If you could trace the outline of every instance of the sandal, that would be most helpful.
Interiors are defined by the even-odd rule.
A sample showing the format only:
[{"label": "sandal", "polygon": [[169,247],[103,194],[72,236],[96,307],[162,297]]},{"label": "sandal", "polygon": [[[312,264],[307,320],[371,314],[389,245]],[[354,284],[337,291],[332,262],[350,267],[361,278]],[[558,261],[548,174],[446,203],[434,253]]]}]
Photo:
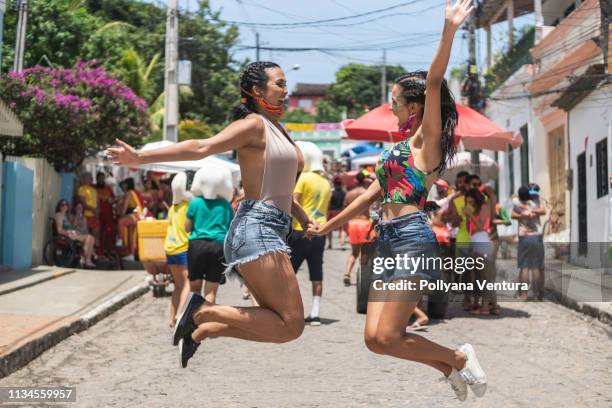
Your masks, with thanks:
[{"label": "sandal", "polygon": [[416,322],[409,326],[409,328],[413,331],[422,331],[426,330],[426,324],[421,325],[420,323]]},{"label": "sandal", "polygon": [[345,274],[343,280],[344,285],[346,286],[350,286],[351,284],[351,279],[349,274]]}]

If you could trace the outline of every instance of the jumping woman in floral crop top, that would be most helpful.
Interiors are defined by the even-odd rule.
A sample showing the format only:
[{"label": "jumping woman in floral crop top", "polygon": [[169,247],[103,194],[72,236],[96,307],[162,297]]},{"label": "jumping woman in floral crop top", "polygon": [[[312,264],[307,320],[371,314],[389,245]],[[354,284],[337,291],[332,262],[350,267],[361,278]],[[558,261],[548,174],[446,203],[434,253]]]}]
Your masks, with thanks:
[{"label": "jumping woman in floral crop top", "polygon": [[[466,400],[468,384],[476,396],[482,397],[486,390],[486,377],[478,362],[472,346],[466,343],[455,350],[441,346],[417,334],[405,332],[406,323],[423,293],[419,288],[420,282],[440,279],[440,271],[420,265],[416,267],[410,262],[393,262],[393,267],[389,268],[389,259],[429,259],[438,257],[436,239],[425,214],[428,205],[426,201],[429,185],[455,155],[454,132],[458,117],[455,103],[444,79],[455,33],[473,9],[472,0],[459,0],[454,4],[447,0],[445,10],[445,23],[438,49],[428,72],[413,72],[402,75],[396,80],[392,90],[392,108],[405,139],[382,152],[376,171],[377,179],[366,192],[325,225],[310,227],[309,232],[315,235],[325,235],[338,228],[378,199],[382,199],[382,221],[378,226],[377,249],[377,259],[385,258],[384,268],[380,262],[370,289],[364,338],[367,346],[373,352],[426,364],[442,372],[460,401]],[[416,284],[416,289],[393,290],[388,283]]]}]

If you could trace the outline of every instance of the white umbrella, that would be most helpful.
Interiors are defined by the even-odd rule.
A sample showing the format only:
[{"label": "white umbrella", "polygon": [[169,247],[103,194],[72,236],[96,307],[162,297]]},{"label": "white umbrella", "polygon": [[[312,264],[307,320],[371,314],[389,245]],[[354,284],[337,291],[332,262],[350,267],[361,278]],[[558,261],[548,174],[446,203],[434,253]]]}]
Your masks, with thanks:
[{"label": "white umbrella", "polygon": [[[184,161],[166,162],[145,164],[138,167],[144,170],[166,172],[178,172],[188,170],[192,170],[196,171],[202,167],[213,166],[221,166],[229,169],[232,175],[232,182],[235,187],[238,187],[240,182],[240,166],[234,163],[216,156],[211,156],[198,160]],[[144,145],[141,150],[145,151],[152,150],[172,145],[174,143],[170,141],[160,141],[158,142],[154,142]]]},{"label": "white umbrella", "polygon": [[[441,176],[441,178],[447,181],[452,185],[454,184],[457,174],[462,171],[466,171],[471,174],[475,172],[471,160],[471,152],[467,151],[463,151],[458,153]],[[480,172],[479,176],[484,183],[498,178],[499,168],[497,163],[490,157],[482,153],[479,154],[480,168]]]}]

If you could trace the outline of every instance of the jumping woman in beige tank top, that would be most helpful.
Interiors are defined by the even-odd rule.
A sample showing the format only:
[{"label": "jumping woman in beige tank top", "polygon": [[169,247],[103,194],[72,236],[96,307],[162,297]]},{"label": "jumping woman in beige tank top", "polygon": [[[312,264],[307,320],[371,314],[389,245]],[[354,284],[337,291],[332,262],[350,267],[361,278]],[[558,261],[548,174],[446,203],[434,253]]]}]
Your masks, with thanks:
[{"label": "jumping woman in beige tank top", "polygon": [[248,65],[242,75],[241,82],[242,100],[234,114],[234,121],[216,136],[203,140],[190,140],[152,151],[138,151],[118,139],[119,147],[108,149],[107,153],[116,164],[129,165],[182,160],[196,160],[215,154],[237,149],[246,199],[238,210],[225,242],[226,274],[239,273],[260,306],[256,307],[237,307],[204,303],[199,295],[192,294],[175,328],[174,342],[180,344],[181,362],[184,368],[202,340],[212,336],[225,336],[255,341],[281,343],[295,339],[301,335],[304,327],[304,312],[297,281],[284,242],[289,231],[290,216],[296,217],[306,230],[315,224],[292,198],[295,183],[303,166],[303,159],[300,151],[279,124],[287,91],[285,75],[277,64],[266,62],[257,62]]}]

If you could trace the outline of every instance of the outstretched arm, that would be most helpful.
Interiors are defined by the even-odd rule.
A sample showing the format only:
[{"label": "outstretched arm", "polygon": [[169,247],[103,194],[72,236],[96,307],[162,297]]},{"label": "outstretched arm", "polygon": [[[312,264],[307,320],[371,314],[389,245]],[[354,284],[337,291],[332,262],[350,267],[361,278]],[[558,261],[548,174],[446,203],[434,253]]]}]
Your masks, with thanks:
[{"label": "outstretched arm", "polygon": [[357,215],[361,213],[380,198],[381,187],[378,180],[375,180],[368,188],[365,193],[356,198],[344,209],[337,215],[329,221],[322,227],[318,230],[312,229],[308,231],[314,235],[326,235],[330,232],[341,227]]},{"label": "outstretched arm", "polygon": [[445,22],[440,42],[426,78],[426,90],[424,111],[422,123],[423,145],[422,149],[425,161],[425,166],[429,169],[433,168],[438,164],[440,155],[440,144],[442,129],[441,104],[441,87],[448,64],[455,34],[457,30],[473,10],[472,0],[458,0],[453,6],[450,0],[446,0],[445,17]]},{"label": "outstretched arm", "polygon": [[173,161],[199,160],[207,156],[232,150],[249,145],[264,131],[263,122],[254,116],[233,122],[218,134],[208,139],[196,139],[184,141],[173,145],[149,151],[139,151],[117,138],[119,146],[107,149],[107,154],[115,164],[132,165]]}]

